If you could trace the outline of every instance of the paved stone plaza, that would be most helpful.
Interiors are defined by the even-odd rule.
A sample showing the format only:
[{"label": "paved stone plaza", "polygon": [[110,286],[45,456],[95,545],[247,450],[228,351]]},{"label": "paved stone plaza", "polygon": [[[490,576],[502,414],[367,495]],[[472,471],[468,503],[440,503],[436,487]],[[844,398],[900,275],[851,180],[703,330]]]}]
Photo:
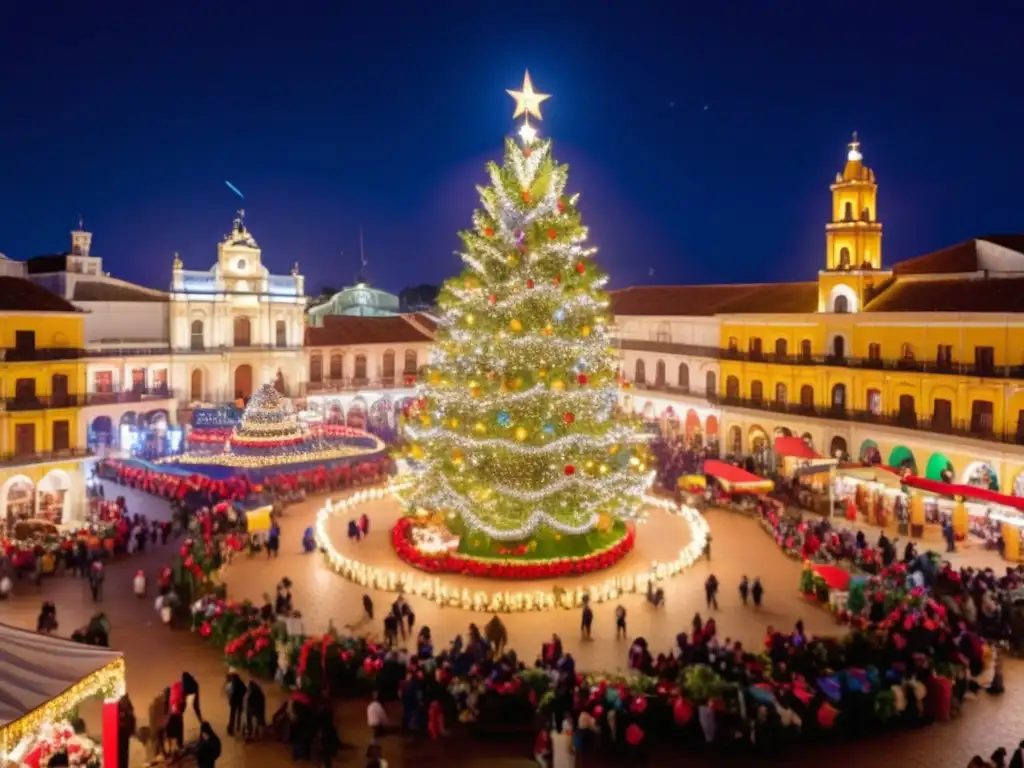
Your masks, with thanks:
[{"label": "paved stone plaza", "polygon": [[[809,632],[821,635],[838,631],[826,611],[807,605],[796,591],[800,564],[785,557],[753,521],[731,512],[713,511],[708,518],[713,534],[712,559],[666,584],[667,606],[656,611],[640,596],[624,597],[631,637],[646,636],[655,652],[669,649],[677,632],[687,629],[695,611],[706,615],[701,584],[712,569],[722,583],[720,611],[715,612],[722,636],[742,640],[749,648],[760,643],[767,624],[786,629],[802,616]],[[109,569],[102,608],[112,623],[111,644],[126,654],[129,692],[138,710],[185,669],[200,680],[204,713],[224,739],[224,755],[218,766],[274,766],[291,764],[285,748],[274,745],[247,746],[226,737],[227,706],[223,691],[224,670],[220,654],[196,636],[162,627],[151,599],[135,598],[131,581],[136,570],[143,568],[152,582],[160,567],[170,562],[177,543],[115,562]],[[1007,664],[1007,695],[997,700],[984,697],[967,705],[961,720],[876,741],[843,747],[841,765],[873,766],[883,759],[911,768],[962,768],[974,753],[987,755],[998,745],[1012,746],[1024,736],[1024,709],[1016,690],[1024,683],[1024,663]],[[230,596],[258,600],[286,575],[293,580],[295,606],[303,613],[308,632],[324,630],[331,619],[339,627],[355,623],[357,631],[381,634],[380,626],[361,623],[363,590],[325,568],[319,555],[301,555],[300,539],[323,500],[314,498],[288,509],[284,517],[281,556],[276,559],[238,557],[226,574]],[[553,631],[559,633],[581,669],[622,669],[625,665],[628,642],[614,640],[613,604],[596,606],[594,640],[586,643],[579,640],[579,613],[571,611],[505,615],[511,645],[530,660]],[[385,754],[391,766],[531,766],[529,740],[478,744],[467,738],[452,738],[439,743],[413,743],[396,736],[385,739]],[[85,623],[94,610],[84,581],[60,577],[45,580],[40,588],[18,581],[13,600],[0,605],[1,620],[32,629],[42,600],[55,601],[62,635]],[[483,623],[489,616],[444,608],[412,598],[418,626],[428,625],[438,642],[447,642],[472,622]],[[364,561],[395,567],[387,535],[388,506],[370,512],[373,522],[369,539],[357,545],[343,540],[342,521],[331,524],[340,548],[353,547]],[[350,701],[339,706],[339,728],[343,741],[353,746],[340,753],[338,765],[361,765],[366,741],[365,702]],[[142,512],[154,519],[168,516],[163,501],[107,483],[107,496],[126,495],[130,512]],[[741,575],[760,576],[765,584],[765,606],[759,611],[742,607],[735,589]],[[824,745],[794,749],[790,765],[820,765],[829,748]],[[99,729],[99,705],[90,702],[82,712],[91,729]],[[272,683],[265,686],[270,712],[283,698]],[[386,593],[372,592],[379,613],[394,599]],[[142,749],[134,745],[132,765],[142,765]],[[640,534],[657,538],[657,519]],[[185,719],[189,736],[198,730],[195,718]],[[694,755],[689,764],[705,764],[706,759]],[[645,556],[645,543],[630,558]]]}]

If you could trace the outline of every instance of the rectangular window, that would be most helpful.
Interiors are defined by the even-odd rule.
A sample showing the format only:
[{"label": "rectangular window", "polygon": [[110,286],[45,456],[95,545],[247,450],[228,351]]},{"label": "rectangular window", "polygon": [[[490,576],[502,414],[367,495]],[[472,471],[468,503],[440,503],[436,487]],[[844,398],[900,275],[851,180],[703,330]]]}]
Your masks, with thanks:
[{"label": "rectangular window", "polygon": [[93,389],[95,393],[106,394],[113,393],[114,389],[113,380],[113,372],[109,371],[98,371],[94,373],[94,382]]},{"label": "rectangular window", "polygon": [[20,351],[30,351],[35,350],[35,332],[28,330],[15,330],[15,348]]},{"label": "rectangular window", "polygon": [[952,423],[952,404],[950,400],[944,399],[935,399],[933,407],[932,422],[933,429],[945,431],[951,429]]},{"label": "rectangular window", "polygon": [[36,398],[36,383],[34,378],[18,378],[15,384],[15,398],[17,401],[26,402],[34,401]]},{"label": "rectangular window", "polygon": [[152,375],[152,386],[154,393],[158,393],[162,394],[168,392],[168,374],[167,369],[156,369]]},{"label": "rectangular window", "polygon": [[952,346],[939,344],[937,348],[936,362],[939,369],[948,369],[952,367],[953,358],[952,353]]},{"label": "rectangular window", "polygon": [[66,452],[70,450],[70,422],[66,420],[53,421],[52,428],[52,452]]},{"label": "rectangular window", "polygon": [[35,424],[16,424],[14,432],[15,443],[14,450],[15,454],[18,458],[33,456],[36,454],[36,447]]},{"label": "rectangular window", "polygon": [[881,391],[876,389],[869,389],[867,392],[867,409],[871,415],[880,415],[882,410],[882,402]]},{"label": "rectangular window", "polygon": [[131,389],[134,392],[143,392],[146,387],[146,369],[142,368],[137,368],[132,370],[131,376],[132,380]]},{"label": "rectangular window", "polygon": [[971,427],[971,433],[982,435],[987,435],[992,433],[994,425],[993,412],[993,403],[989,401],[975,400],[972,404]]},{"label": "rectangular window", "polygon": [[870,343],[868,346],[868,359],[873,362],[880,362],[882,358],[881,351],[881,345],[878,343]]},{"label": "rectangular window", "polygon": [[990,374],[994,373],[995,369],[995,364],[994,347],[990,346],[975,346],[975,362],[976,372],[981,375]]}]

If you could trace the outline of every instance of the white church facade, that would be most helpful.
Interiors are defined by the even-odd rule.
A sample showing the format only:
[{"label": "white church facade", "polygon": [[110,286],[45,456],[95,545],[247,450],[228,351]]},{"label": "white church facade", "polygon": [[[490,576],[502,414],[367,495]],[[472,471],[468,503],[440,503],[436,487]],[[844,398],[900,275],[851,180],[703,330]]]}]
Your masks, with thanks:
[{"label": "white church facade", "polygon": [[299,395],[300,369],[304,368],[303,344],[305,324],[304,278],[299,274],[297,261],[289,275],[273,275],[262,262],[262,251],[245,225],[244,211],[240,211],[229,234],[218,245],[218,260],[209,270],[188,270],[176,255],[169,298],[169,321],[172,379],[183,384],[183,401],[194,403],[216,403],[248,398],[261,384],[272,383],[286,396]]}]

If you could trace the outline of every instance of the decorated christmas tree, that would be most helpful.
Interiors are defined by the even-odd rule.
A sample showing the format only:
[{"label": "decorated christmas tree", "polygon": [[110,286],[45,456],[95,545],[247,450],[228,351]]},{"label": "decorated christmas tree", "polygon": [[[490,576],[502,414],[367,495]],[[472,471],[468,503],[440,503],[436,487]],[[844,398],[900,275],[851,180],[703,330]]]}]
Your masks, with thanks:
[{"label": "decorated christmas tree", "polygon": [[[482,207],[474,213],[472,229],[462,232],[464,272],[444,285],[438,302],[442,318],[425,386],[407,421],[408,455],[416,475],[401,493],[411,513],[442,515],[447,525],[462,536],[461,551],[480,555],[575,556],[601,548],[626,534],[622,520],[636,515],[651,479],[643,432],[617,409],[617,357],[610,341],[609,299],[603,289],[607,279],[594,262],[575,196],[567,194],[568,167],[553,160],[550,140],[538,140],[528,117],[541,118],[540,105],[548,96],[534,92],[528,73],[521,91],[508,91],[516,99],[515,117],[526,115],[519,133],[522,141],[507,140],[503,165],[488,165],[489,185],[479,188]],[[508,542],[527,543],[511,551]]]}]

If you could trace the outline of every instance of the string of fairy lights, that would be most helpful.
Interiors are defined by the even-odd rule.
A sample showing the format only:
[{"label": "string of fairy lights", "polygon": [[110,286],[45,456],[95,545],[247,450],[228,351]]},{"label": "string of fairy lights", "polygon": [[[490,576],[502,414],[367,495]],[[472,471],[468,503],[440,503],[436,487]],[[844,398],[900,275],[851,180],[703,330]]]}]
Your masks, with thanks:
[{"label": "string of fairy lights", "polygon": [[387,498],[391,491],[384,488],[362,489],[345,498],[329,501],[318,511],[314,527],[315,538],[328,566],[338,575],[363,587],[418,597],[442,606],[489,613],[508,613],[580,608],[585,602],[598,603],[614,600],[625,594],[645,594],[650,583],[662,583],[683,573],[700,560],[706,548],[709,531],[706,521],[694,508],[655,497],[643,497],[642,505],[660,510],[684,525],[689,539],[672,559],[652,561],[644,568],[569,588],[538,587],[532,590],[472,590],[454,585],[435,575],[370,565],[341,553],[333,542],[329,527],[332,518],[350,519],[361,505]]}]

